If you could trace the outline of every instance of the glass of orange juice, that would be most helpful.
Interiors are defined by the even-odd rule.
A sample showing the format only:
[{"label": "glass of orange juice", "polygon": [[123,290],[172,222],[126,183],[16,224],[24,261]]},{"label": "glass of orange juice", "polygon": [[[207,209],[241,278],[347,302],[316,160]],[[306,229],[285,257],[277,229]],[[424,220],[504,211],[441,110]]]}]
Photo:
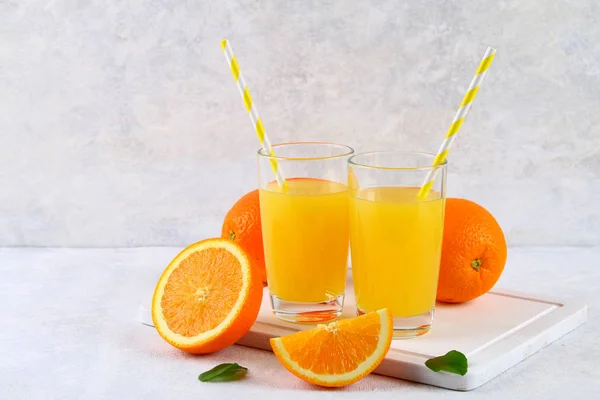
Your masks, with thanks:
[{"label": "glass of orange juice", "polygon": [[[384,308],[390,308],[394,317],[394,338],[407,338],[422,335],[430,330],[433,320],[441,252],[445,202],[446,174],[446,162],[432,167],[435,154],[387,151],[357,154],[349,159],[349,205],[352,271],[357,310],[360,314]],[[418,197],[419,190],[427,175],[432,171],[436,172],[434,184],[426,196]]]},{"label": "glass of orange juice", "polygon": [[[275,315],[282,320],[301,323],[318,323],[332,320],[338,317],[342,311],[348,262],[349,242],[347,160],[354,150],[348,146],[330,143],[310,142],[275,144],[273,150],[274,155],[269,155],[262,150],[258,151],[259,167],[259,190],[262,230],[268,286],[272,308]],[[281,185],[276,181],[272,166],[274,159],[285,178],[285,185]]]}]

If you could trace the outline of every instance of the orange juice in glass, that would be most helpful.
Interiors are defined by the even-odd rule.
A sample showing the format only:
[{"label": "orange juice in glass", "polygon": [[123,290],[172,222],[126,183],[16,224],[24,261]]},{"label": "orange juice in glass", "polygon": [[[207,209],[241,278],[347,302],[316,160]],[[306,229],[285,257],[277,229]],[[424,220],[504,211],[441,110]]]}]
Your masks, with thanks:
[{"label": "orange juice in glass", "polygon": [[[259,150],[260,194],[261,218],[268,286],[273,311],[278,318],[291,322],[316,323],[333,320],[341,314],[344,297],[349,241],[347,170],[347,159],[354,151],[346,146],[328,143],[288,143],[272,146],[276,156],[267,155]],[[275,179],[271,164],[275,158],[285,178],[285,185],[281,186]]]},{"label": "orange juice in glass", "polygon": [[[429,332],[433,319],[441,252],[445,198],[445,179],[446,163],[431,167],[434,155],[421,153],[377,152],[357,155],[349,159],[350,213],[350,231],[352,255],[352,270],[358,314],[387,307],[391,309],[394,319],[394,337],[413,337]],[[438,171],[432,190],[422,199],[417,195],[426,175],[433,168]]]}]

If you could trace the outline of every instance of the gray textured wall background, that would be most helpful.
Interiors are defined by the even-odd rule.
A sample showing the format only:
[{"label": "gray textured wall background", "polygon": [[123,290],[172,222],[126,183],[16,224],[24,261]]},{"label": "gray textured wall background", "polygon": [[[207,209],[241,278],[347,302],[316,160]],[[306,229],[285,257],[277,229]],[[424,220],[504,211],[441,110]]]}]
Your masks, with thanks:
[{"label": "gray textured wall background", "polygon": [[219,232],[223,214],[238,196],[256,187],[255,137],[219,47],[219,40],[229,37],[272,141],[321,140],[343,142],[363,151],[393,147],[435,152],[479,60],[488,44],[498,48],[498,55],[450,155],[449,195],[469,198],[484,205],[498,218],[512,245],[600,245],[600,6],[596,0],[550,1],[241,1],[144,1],[23,0],[0,2],[0,245],[79,246],[182,245]]}]

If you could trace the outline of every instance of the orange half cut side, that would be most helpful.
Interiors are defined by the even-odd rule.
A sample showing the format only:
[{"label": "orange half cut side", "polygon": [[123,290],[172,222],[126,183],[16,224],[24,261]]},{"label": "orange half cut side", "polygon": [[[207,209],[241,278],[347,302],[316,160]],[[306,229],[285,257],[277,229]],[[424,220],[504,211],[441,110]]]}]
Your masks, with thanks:
[{"label": "orange half cut side", "polygon": [[163,273],[159,280],[154,293],[152,305],[152,315],[154,324],[161,337],[170,344],[187,352],[199,354],[208,353],[223,349],[239,340],[250,328],[256,319],[262,299],[262,283],[259,272],[241,248],[232,241],[224,239],[208,239],[189,246],[176,256]]}]

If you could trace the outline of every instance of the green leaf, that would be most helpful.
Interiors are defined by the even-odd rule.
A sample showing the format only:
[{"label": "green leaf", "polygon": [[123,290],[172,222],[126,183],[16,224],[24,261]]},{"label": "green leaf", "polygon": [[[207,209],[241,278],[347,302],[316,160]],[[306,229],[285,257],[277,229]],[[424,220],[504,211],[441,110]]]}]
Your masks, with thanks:
[{"label": "green leaf", "polygon": [[241,366],[236,363],[225,363],[216,366],[210,370],[203,373],[199,375],[198,379],[203,382],[221,382],[232,381],[240,379],[245,376],[248,370],[247,368]]},{"label": "green leaf", "polygon": [[467,373],[468,367],[468,362],[466,356],[462,353],[456,350],[452,350],[442,356],[432,358],[426,361],[425,364],[427,367],[435,372],[444,371],[451,373],[458,374],[463,376]]}]

